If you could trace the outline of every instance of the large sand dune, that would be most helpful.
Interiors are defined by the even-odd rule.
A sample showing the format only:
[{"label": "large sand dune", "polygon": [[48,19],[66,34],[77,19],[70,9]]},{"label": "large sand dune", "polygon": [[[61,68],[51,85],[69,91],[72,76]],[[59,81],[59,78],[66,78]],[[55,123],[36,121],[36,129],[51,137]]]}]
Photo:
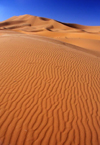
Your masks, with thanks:
[{"label": "large sand dune", "polygon": [[28,34],[35,34],[49,37],[57,39],[61,41],[63,41],[67,43],[75,45],[83,48],[95,50],[93,51],[99,51],[100,53],[100,26],[86,26],[75,24],[64,23],[51,19],[40,17],[29,15],[23,15],[19,16],[16,16],[12,17],[9,19],[0,23],[0,30],[12,30],[17,31],[21,33]]},{"label": "large sand dune", "polygon": [[28,15],[23,15],[25,16],[13,17],[0,23],[0,117],[0,145],[100,145],[100,27],[93,27],[62,23],[49,19],[36,17]]}]

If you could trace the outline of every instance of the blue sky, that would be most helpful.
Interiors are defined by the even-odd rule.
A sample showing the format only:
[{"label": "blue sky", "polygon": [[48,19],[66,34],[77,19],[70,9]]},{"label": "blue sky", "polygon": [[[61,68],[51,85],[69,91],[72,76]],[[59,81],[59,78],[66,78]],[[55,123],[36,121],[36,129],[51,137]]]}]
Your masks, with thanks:
[{"label": "blue sky", "polygon": [[76,23],[86,25],[100,25],[100,0],[0,0],[0,21],[6,20],[7,19],[11,17],[16,15],[17,16],[21,15],[28,14],[50,18],[60,21],[70,23]]}]

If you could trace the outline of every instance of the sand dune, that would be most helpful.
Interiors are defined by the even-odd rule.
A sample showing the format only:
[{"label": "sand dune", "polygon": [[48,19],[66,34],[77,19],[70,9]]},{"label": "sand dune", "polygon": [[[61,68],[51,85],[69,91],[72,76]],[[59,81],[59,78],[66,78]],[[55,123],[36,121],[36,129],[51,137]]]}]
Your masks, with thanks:
[{"label": "sand dune", "polygon": [[[72,28],[73,25],[69,26],[53,20],[26,15],[23,16],[10,18],[10,19],[0,23],[0,117],[0,145],[100,145],[100,48],[99,50],[100,40],[99,31],[94,33],[82,32],[82,30],[78,28]],[[42,31],[37,31],[33,32],[33,30],[39,30],[41,27]]]},{"label": "sand dune", "polygon": [[[51,19],[40,17],[29,15],[22,15],[20,16],[16,16],[12,17],[9,19],[5,21],[0,23],[0,29],[3,30],[12,30],[17,31],[21,33],[32,34],[40,35],[57,39],[65,42],[71,44],[84,48],[89,49],[91,49],[95,51],[100,51],[100,41],[93,41],[96,40],[100,40],[100,26],[85,26],[77,24],[74,24],[64,23]],[[87,39],[86,41],[84,40]]]}]

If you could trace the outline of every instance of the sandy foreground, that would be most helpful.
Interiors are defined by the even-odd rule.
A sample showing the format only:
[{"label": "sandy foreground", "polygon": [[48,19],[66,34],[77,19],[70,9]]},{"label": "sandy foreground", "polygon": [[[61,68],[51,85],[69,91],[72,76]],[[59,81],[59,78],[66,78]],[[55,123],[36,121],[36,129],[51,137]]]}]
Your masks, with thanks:
[{"label": "sandy foreground", "polygon": [[53,20],[45,18],[36,17],[28,15],[23,15],[25,16],[13,17],[0,23],[0,145],[100,145],[100,26],[94,27],[63,23]]}]

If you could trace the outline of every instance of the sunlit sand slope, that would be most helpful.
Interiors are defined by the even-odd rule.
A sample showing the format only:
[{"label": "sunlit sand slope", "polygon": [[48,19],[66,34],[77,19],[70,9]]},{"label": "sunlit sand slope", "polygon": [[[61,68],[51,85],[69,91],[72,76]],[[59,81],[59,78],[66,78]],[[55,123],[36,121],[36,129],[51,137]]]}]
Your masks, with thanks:
[{"label": "sunlit sand slope", "polygon": [[71,46],[55,40],[43,37],[15,33],[10,31],[6,33],[0,35],[0,116],[1,114],[0,123],[0,145],[100,145],[100,57],[86,51],[82,51],[82,49],[77,49]]},{"label": "sunlit sand slope", "polygon": [[97,51],[97,52],[99,51],[100,53],[100,26],[87,26],[76,24],[64,23],[51,19],[40,17],[29,15],[22,15],[20,16],[16,16],[9,18],[9,19],[2,22],[0,22],[0,30],[11,30],[26,34],[31,34],[40,35],[53,38],[58,40],[63,41],[67,43],[87,49]]}]

